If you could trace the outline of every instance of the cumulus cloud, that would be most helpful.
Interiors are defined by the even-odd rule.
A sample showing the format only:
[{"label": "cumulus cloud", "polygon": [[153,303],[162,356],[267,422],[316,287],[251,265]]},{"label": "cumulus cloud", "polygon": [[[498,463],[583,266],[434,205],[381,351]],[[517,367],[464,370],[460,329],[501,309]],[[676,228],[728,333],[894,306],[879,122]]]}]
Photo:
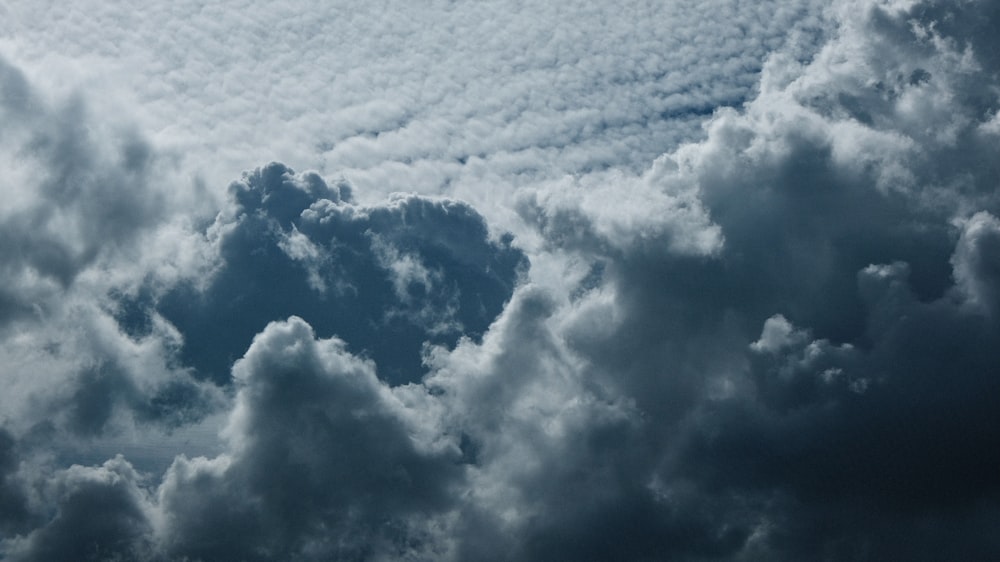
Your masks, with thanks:
[{"label": "cumulus cloud", "polygon": [[951,258],[957,289],[961,296],[969,305],[994,318],[1000,311],[1000,296],[997,291],[1000,284],[997,268],[1000,261],[998,257],[1000,238],[1000,221],[994,216],[982,210],[969,218],[963,226],[955,252]]},{"label": "cumulus cloud", "polygon": [[55,514],[47,523],[28,534],[3,543],[0,552],[9,560],[38,560],[75,559],[93,561],[139,559],[148,559],[151,553],[147,543],[150,533],[147,492],[140,486],[140,477],[129,463],[119,456],[98,467],[73,466],[54,475],[42,485],[43,500],[55,508]]},{"label": "cumulus cloud", "polygon": [[[2,352],[18,370],[5,378],[39,410],[5,398],[0,443],[0,555],[17,560],[57,558],[72,550],[92,559],[315,560],[772,560],[993,559],[1000,551],[994,530],[1000,522],[1000,416],[991,399],[1000,392],[998,169],[993,162],[998,124],[996,9],[986,2],[844,0],[825,14],[834,23],[820,49],[788,44],[766,58],[752,99],[711,113],[700,136],[661,150],[640,151],[604,169],[587,158],[570,165],[566,128],[545,136],[520,121],[540,114],[530,102],[499,122],[481,119],[503,95],[456,105],[452,86],[420,90],[448,107],[472,108],[454,145],[441,145],[455,130],[443,114],[372,101],[349,118],[384,120],[393,129],[349,134],[323,150],[329,162],[367,179],[352,182],[273,163],[245,174],[206,220],[182,223],[166,210],[125,229],[115,259],[85,255],[64,279],[44,268],[33,250],[10,260],[6,271],[32,271],[55,280],[45,299],[67,336],[39,328],[4,336]],[[72,464],[72,443],[136,427],[189,428],[211,410],[226,419],[215,451],[177,456],[149,474],[122,457]],[[395,194],[389,169],[413,171],[441,156],[468,170],[487,161],[511,178],[498,199]],[[127,239],[141,233],[187,257],[130,264]],[[537,62],[560,52],[562,27],[543,42],[528,27],[523,36],[548,47],[523,60],[523,73],[563,68]],[[54,192],[39,182],[19,204],[25,211],[64,191],[62,175]],[[54,391],[22,374],[31,368],[72,385]],[[519,173],[540,163],[525,152],[559,155],[542,174]],[[101,225],[66,231],[84,249],[90,232],[117,233]],[[608,126],[595,143],[621,142],[620,129]],[[465,152],[471,137],[483,138],[485,156]],[[24,304],[32,285],[23,282],[10,299]],[[15,71],[4,92],[28,88]],[[599,49],[579,35],[588,62]],[[633,77],[645,87],[659,82],[644,71]],[[455,80],[474,93],[486,82]],[[4,93],[8,108],[24,96]],[[565,110],[592,107],[570,99]],[[660,138],[653,122],[643,138]]]},{"label": "cumulus cloud", "polygon": [[[991,319],[997,178],[983,131],[993,121],[997,102],[978,93],[995,86],[988,53],[980,62],[975,50],[992,50],[948,26],[951,36],[936,28],[936,18],[963,21],[980,12],[978,3],[948,10],[936,4],[890,6],[855,3],[843,6],[838,34],[807,66],[777,55],[764,68],[760,94],[741,111],[721,111],[707,124],[707,139],[667,154],[640,181],[615,182],[623,209],[635,198],[668,200],[682,192],[695,205],[661,204],[657,229],[643,229],[642,212],[621,214],[634,220],[624,239],[606,226],[614,206],[588,203],[587,197],[615,200],[586,180],[558,189],[579,190],[580,198],[534,191],[520,212],[538,227],[545,247],[562,249],[597,263],[598,289],[584,289],[560,330],[588,386],[629,398],[639,415],[634,447],[605,450],[623,472],[630,458],[643,459],[627,477],[649,504],[665,510],[669,498],[695,498],[706,517],[684,516],[686,523],[698,522],[710,548],[697,553],[664,544],[626,557],[829,558],[924,557],[928,551],[959,557],[985,556],[997,546],[977,533],[996,522],[995,482],[985,476],[994,461],[996,419],[973,393],[992,394],[997,328]],[[593,534],[582,521],[546,533],[547,555],[586,541]],[[657,520],[651,507],[642,523],[661,522],[646,537],[669,535],[667,518]],[[605,505],[602,529],[609,533],[624,515]],[[919,533],[925,524],[950,527],[963,538]],[[700,251],[676,243],[681,236],[712,241]],[[624,534],[615,543],[622,553],[635,539]],[[536,527],[563,519],[554,514],[532,522]],[[624,492],[614,498],[620,508],[631,505]],[[562,466],[562,459],[540,470],[548,474]]]},{"label": "cumulus cloud", "polygon": [[453,345],[460,335],[479,338],[503,307],[527,262],[523,253],[512,247],[509,236],[491,237],[483,218],[471,206],[457,201],[400,194],[378,205],[355,205],[349,184],[328,185],[317,173],[298,174],[276,162],[251,173],[230,187],[230,204],[203,234],[219,265],[209,278],[197,278],[168,289],[146,302],[128,301],[141,310],[140,318],[161,317],[171,322],[184,337],[181,359],[215,381],[226,382],[231,364],[268,322],[293,312],[305,319],[326,337],[337,334],[357,352],[367,352],[379,366],[380,376],[396,382],[415,380],[422,374],[421,349],[425,342]]},{"label": "cumulus cloud", "polygon": [[295,316],[286,322],[271,324],[255,338],[246,355],[237,363],[233,373],[240,390],[225,432],[230,452],[211,460],[179,458],[168,471],[159,492],[164,527],[160,530],[166,551],[199,559],[267,560],[293,557],[357,559],[412,556],[412,551],[432,558],[435,549],[432,517],[447,504],[448,485],[460,474],[457,446],[452,439],[439,435],[423,418],[432,415],[407,402],[408,388],[391,389],[377,378],[373,364],[348,354],[342,340],[317,340],[310,326]]}]

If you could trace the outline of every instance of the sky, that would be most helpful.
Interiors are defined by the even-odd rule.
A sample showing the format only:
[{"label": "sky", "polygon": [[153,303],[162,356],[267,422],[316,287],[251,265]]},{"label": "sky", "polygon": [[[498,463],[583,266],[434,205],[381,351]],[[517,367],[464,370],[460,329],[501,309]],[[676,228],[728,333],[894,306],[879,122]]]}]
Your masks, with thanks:
[{"label": "sky", "polygon": [[725,0],[326,2],[120,2],[0,2],[0,559],[15,561],[493,561],[991,560],[1000,557],[1000,161],[1000,7],[986,0]]}]

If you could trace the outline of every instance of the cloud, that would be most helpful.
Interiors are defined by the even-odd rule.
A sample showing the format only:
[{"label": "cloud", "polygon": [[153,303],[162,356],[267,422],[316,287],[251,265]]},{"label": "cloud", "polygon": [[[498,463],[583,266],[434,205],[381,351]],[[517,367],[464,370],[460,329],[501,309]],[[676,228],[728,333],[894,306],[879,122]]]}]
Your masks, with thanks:
[{"label": "cloud", "polygon": [[[12,506],[0,518],[2,556],[26,560],[58,557],[71,549],[96,558],[178,559],[723,560],[992,559],[1000,550],[992,531],[1000,520],[998,354],[999,173],[992,160],[998,133],[996,9],[984,3],[845,1],[832,6],[822,49],[792,43],[775,51],[762,66],[756,93],[743,104],[719,104],[717,91],[705,96],[714,109],[699,138],[595,165],[593,146],[562,119],[596,106],[613,119],[615,83],[547,113],[532,101],[506,106],[525,85],[614,67],[634,43],[600,63],[598,39],[571,26],[526,25],[521,36],[541,48],[508,62],[526,81],[470,102],[455,91],[483,92],[483,80],[437,81],[435,60],[476,53],[457,26],[455,52],[429,41],[413,49],[430,70],[416,72],[389,56],[360,78],[385,75],[389,92],[411,71],[428,78],[412,95],[424,105],[369,99],[356,112],[332,114],[357,129],[377,121],[386,127],[349,133],[324,149],[325,158],[363,180],[329,179],[274,163],[247,173],[203,222],[176,220],[174,206],[139,226],[120,226],[122,241],[142,233],[158,243],[152,255],[132,264],[126,251],[74,261],[65,282],[42,267],[38,250],[10,260],[9,271],[38,271],[52,278],[50,327],[14,316],[0,352],[13,366],[0,441],[0,496]],[[143,474],[123,458],[72,465],[73,442],[98,442],[133,427],[190,427],[211,411],[225,416],[222,440],[210,455],[177,455],[162,473]],[[455,168],[510,179],[500,196],[385,195],[401,177],[453,160]],[[33,209],[53,193],[67,193],[63,175],[51,193],[38,181],[17,209]],[[470,30],[485,44],[512,36],[482,30],[511,20],[482,17]],[[445,10],[434,8],[403,20],[390,13],[382,22],[409,30]],[[4,104],[20,109],[26,82],[13,73]],[[67,231],[67,241],[118,228],[96,225]],[[592,142],[631,145],[610,125]],[[583,90],[556,82],[541,99]],[[654,90],[662,85],[645,70],[633,77]],[[10,299],[31,303],[27,282]],[[660,138],[656,119],[639,138]],[[98,504],[108,517],[86,521]],[[555,158],[536,174],[540,154]],[[587,63],[562,65],[563,53]],[[391,48],[369,38],[364,49]],[[475,184],[448,187],[461,195]]]},{"label": "cloud", "polygon": [[160,315],[177,327],[184,339],[181,360],[222,384],[228,379],[230,363],[244,351],[254,335],[269,322],[292,312],[306,319],[325,337],[336,334],[359,352],[369,353],[378,365],[380,376],[394,382],[415,381],[423,372],[420,352],[425,341],[453,345],[460,335],[479,338],[500,311],[527,263],[523,253],[512,247],[509,235],[493,239],[482,217],[466,203],[400,194],[381,204],[368,206],[355,204],[348,184],[329,185],[316,173],[298,174],[276,162],[249,174],[230,188],[231,202],[204,234],[219,265],[208,279],[200,278],[168,289],[145,305],[145,317]]},{"label": "cloud", "polygon": [[[989,472],[996,441],[990,408],[973,394],[992,394],[997,328],[991,317],[990,290],[992,275],[996,175],[991,165],[954,164],[950,156],[980,154],[984,140],[977,132],[996,110],[971,94],[970,76],[992,81],[963,43],[933,33],[920,5],[907,9],[868,7],[847,18],[839,37],[793,80],[768,90],[774,66],[765,69],[761,95],[742,114],[723,112],[710,123],[706,142],[678,149],[676,178],[696,184],[706,213],[726,238],[716,260],[653,259],[638,253],[609,259],[605,275],[615,282],[624,321],[601,348],[586,338],[576,350],[601,360],[648,416],[659,421],[655,434],[678,445],[666,445],[658,478],[670,488],[694,485],[705,500],[728,497],[720,509],[751,514],[751,529],[742,548],[747,558],[794,559],[823,553],[831,559],[944,556],[983,557],[997,546],[976,532],[997,519],[994,484]],[[916,99],[929,108],[948,106],[953,131],[942,134],[938,109],[908,113]],[[932,524],[955,525],[961,540],[919,530]],[[662,349],[647,361],[636,357],[638,349]],[[929,76],[910,80],[913,67],[924,68]],[[596,245],[587,250],[606,256],[610,253]]]},{"label": "cloud", "polygon": [[30,514],[27,495],[17,479],[17,474],[20,456],[15,438],[7,430],[0,430],[0,499],[5,508],[0,513],[0,532],[7,536],[30,529]]},{"label": "cloud", "polygon": [[804,58],[817,48],[828,25],[821,13],[822,3],[803,0],[746,5],[732,0],[655,4],[633,1],[611,7],[580,1],[548,6],[525,6],[505,0],[480,3],[433,3],[417,8],[403,1],[363,7],[338,1],[318,6],[301,2],[265,3],[249,11],[238,1],[206,7],[190,2],[156,3],[136,12],[119,3],[89,2],[58,10],[44,4],[10,6],[0,47],[20,64],[37,69],[37,77],[61,89],[69,79],[108,101],[112,108],[128,107],[158,145],[173,147],[214,186],[224,186],[234,173],[275,159],[292,167],[346,175],[372,202],[396,190],[448,194],[472,201],[487,187],[504,190],[537,180],[616,167],[639,171],[664,150],[698,135],[700,122],[721,104],[735,106],[751,96],[765,55],[787,43],[795,44]]},{"label": "cloud", "polygon": [[[119,455],[98,467],[75,466],[49,473],[23,459],[19,470],[12,456],[16,442],[3,435],[3,497],[12,500],[3,520],[14,532],[0,546],[6,560],[34,560],[73,557],[89,560],[160,559],[266,560],[290,556],[308,558],[431,555],[438,550],[436,527],[449,505],[452,487],[463,479],[456,440],[440,434],[432,412],[421,408],[430,397],[415,387],[389,387],[376,376],[373,363],[346,353],[344,342],[336,339],[317,340],[310,326],[297,317],[266,326],[233,369],[238,392],[225,430],[226,450],[213,459],[178,457],[166,472],[154,496],[147,480]],[[28,489],[38,490],[30,503],[24,494]]]},{"label": "cloud", "polygon": [[171,196],[163,185],[173,178],[167,165],[140,135],[123,123],[98,121],[81,95],[51,101],[33,87],[20,70],[0,59],[0,112],[6,124],[0,142],[0,154],[9,172],[0,187],[6,204],[0,216],[3,250],[0,255],[0,350],[6,392],[0,402],[0,417],[16,436],[45,426],[65,434],[91,437],[132,423],[174,426],[199,418],[210,405],[220,403],[218,393],[195,382],[185,371],[172,368],[169,359],[177,339],[170,325],[149,325],[149,338],[132,340],[116,330],[106,293],[112,285],[134,276],[143,265],[161,257],[149,247],[161,228],[168,232],[181,197]]},{"label": "cloud", "polygon": [[[679,147],[639,180],[599,183],[612,175],[534,189],[520,212],[538,227],[544,247],[597,265],[588,286],[558,288],[571,302],[560,306],[557,341],[564,340],[579,386],[631,401],[630,429],[593,456],[610,459],[630,488],[603,481],[583,494],[568,493],[550,501],[565,510],[513,517],[543,531],[519,551],[522,558],[547,558],[590,540],[593,523],[625,557],[795,559],[823,553],[831,559],[943,556],[972,558],[996,551],[995,543],[976,534],[996,521],[995,480],[985,476],[994,462],[996,420],[983,396],[992,394],[997,328],[992,318],[996,171],[982,153],[990,143],[981,132],[994,120],[995,103],[976,94],[994,80],[975,55],[977,44],[936,31],[934,17],[969,18],[968,14],[943,15],[940,5],[882,6],[857,3],[844,8],[839,34],[807,66],[776,55],[764,69],[760,95],[740,111],[720,111],[707,125],[707,140]],[[645,541],[670,534],[670,514],[686,497],[703,508],[702,519],[681,509],[679,520],[696,526],[706,539],[702,551]],[[627,239],[608,228],[608,218],[634,201],[668,200],[683,192],[695,205],[640,205],[658,210],[659,221],[642,222],[643,212],[625,212]],[[538,474],[559,474],[562,467],[579,467],[584,479],[601,473],[601,463],[582,453],[542,462]],[[614,529],[639,504],[649,531],[616,535]],[[614,491],[589,522],[586,508],[572,504],[602,497],[593,490]],[[953,527],[962,539],[920,532],[933,524]],[[701,252],[675,243],[715,233]],[[518,479],[536,498],[570,480],[533,487]],[[574,431],[574,440],[584,440],[596,426]]]},{"label": "cloud", "polygon": [[966,302],[983,313],[995,318],[1000,311],[1000,297],[997,293],[999,284],[997,266],[1000,261],[998,257],[1000,237],[1000,221],[994,216],[985,211],[981,211],[972,216],[964,225],[955,252],[951,258],[957,289]]},{"label": "cloud", "polygon": [[269,559],[305,556],[309,558],[367,558],[404,555],[437,546],[423,544],[433,528],[432,518],[448,503],[450,485],[462,476],[454,440],[437,434],[423,419],[429,415],[406,400],[411,391],[404,387],[392,390],[377,378],[373,364],[350,355],[340,339],[317,340],[308,324],[295,316],[286,322],[270,324],[254,341],[244,357],[233,367],[239,395],[225,431],[230,451],[212,460],[179,458],[168,471],[158,496],[166,525],[163,531],[167,552],[205,559]]},{"label": "cloud", "polygon": [[696,494],[660,495],[650,477],[655,458],[646,455],[645,416],[634,398],[615,391],[590,375],[591,364],[567,346],[560,327],[577,311],[566,311],[554,296],[537,287],[523,287],[480,346],[467,341],[451,353],[441,351],[431,357],[434,374],[425,383],[449,405],[449,418],[462,432],[466,457],[472,461],[469,490],[459,505],[463,516],[455,534],[459,539],[458,559],[525,560],[563,558],[600,560],[615,556],[631,559],[655,558],[665,554],[678,557],[718,556],[738,547],[746,531],[724,513],[709,513]]},{"label": "cloud", "polygon": [[3,158],[8,174],[2,192],[8,202],[0,216],[0,231],[4,240],[0,271],[3,287],[0,291],[0,325],[7,325],[11,320],[45,312],[50,300],[72,283],[83,269],[116,250],[127,249],[136,235],[148,225],[161,219],[163,203],[158,192],[145,188],[155,165],[148,144],[130,131],[118,131],[111,139],[89,129],[86,107],[82,100],[72,98],[52,108],[32,88],[19,70],[0,58],[0,113],[6,125],[2,139]]},{"label": "cloud", "polygon": [[73,466],[56,474],[44,484],[42,493],[55,509],[55,514],[49,522],[28,534],[0,544],[0,551],[6,559],[20,561],[62,559],[97,561],[121,559],[146,559],[151,552],[146,541],[149,537],[148,504],[146,493],[140,486],[140,477],[128,462],[119,456],[98,467]]}]

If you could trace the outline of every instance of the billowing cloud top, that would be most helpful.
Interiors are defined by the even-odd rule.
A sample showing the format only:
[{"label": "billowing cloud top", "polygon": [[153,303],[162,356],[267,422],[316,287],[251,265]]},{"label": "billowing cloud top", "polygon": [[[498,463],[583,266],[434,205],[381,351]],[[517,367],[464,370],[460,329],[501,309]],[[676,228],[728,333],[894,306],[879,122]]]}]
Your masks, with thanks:
[{"label": "billowing cloud top", "polygon": [[[684,25],[629,10],[586,9],[469,20],[468,6],[435,7],[385,18],[386,47],[420,37],[414,66],[390,72],[404,54],[341,63],[363,84],[382,76],[395,101],[319,111],[307,134],[277,132],[268,117],[255,132],[242,94],[231,95],[243,143],[276,150],[300,146],[307,162],[320,130],[339,137],[320,151],[341,177],[270,163],[245,173],[223,193],[195,178],[208,156],[180,156],[155,123],[159,107],[138,110],[131,126],[87,91],[65,98],[33,65],[70,58],[70,41],[41,59],[25,42],[43,32],[25,22],[26,7],[1,44],[26,62],[0,62],[0,156],[6,167],[0,228],[0,558],[7,560],[993,560],[1000,556],[1000,231],[1000,43],[1000,10],[988,2],[844,0],[820,13],[804,2],[774,16],[790,33],[751,23],[757,13],[724,1],[733,22],[700,26],[687,68],[706,78],[703,94],[657,106],[658,65],[636,53],[673,52],[659,30]],[[448,87],[440,73],[478,55],[485,64]],[[724,38],[738,36],[761,50],[733,60]],[[623,43],[597,44],[592,11]],[[710,69],[736,61],[750,78],[721,79]],[[488,88],[492,71],[524,79],[497,93]],[[496,22],[523,23],[524,34],[481,33]],[[455,24],[449,34],[414,29],[436,17]],[[577,89],[563,79],[603,77]],[[206,94],[196,92],[175,102],[198,105]],[[451,51],[426,45],[451,36]],[[221,39],[218,62],[233,68]],[[367,119],[389,124],[369,132]],[[375,25],[364,13],[354,26]]]},{"label": "billowing cloud top", "polygon": [[329,186],[315,173],[296,174],[281,164],[271,164],[230,185],[230,204],[206,230],[206,238],[219,265],[209,276],[172,287],[159,297],[150,288],[121,304],[138,318],[125,318],[125,329],[143,331],[153,310],[142,311],[141,297],[157,301],[154,308],[186,335],[182,357],[206,376],[225,382],[231,361],[243,353],[254,335],[271,320],[297,313],[326,335],[338,334],[358,352],[369,354],[378,364],[385,379],[397,382],[416,380],[422,373],[420,354],[423,343],[454,344],[460,334],[478,339],[511,295],[519,270],[527,266],[524,255],[510,246],[510,236],[492,242],[482,217],[466,204],[449,200],[400,195],[380,206],[355,206],[348,184]]}]

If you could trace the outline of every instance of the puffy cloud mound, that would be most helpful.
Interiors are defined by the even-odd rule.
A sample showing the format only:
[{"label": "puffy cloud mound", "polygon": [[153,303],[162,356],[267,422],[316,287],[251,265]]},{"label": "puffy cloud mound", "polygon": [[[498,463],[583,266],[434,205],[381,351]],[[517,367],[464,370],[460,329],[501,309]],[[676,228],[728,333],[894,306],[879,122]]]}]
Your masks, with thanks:
[{"label": "puffy cloud mound", "polygon": [[453,439],[437,434],[432,414],[409,402],[412,391],[406,387],[391,389],[376,377],[373,363],[348,354],[342,340],[316,340],[311,327],[295,316],[286,322],[273,323],[260,333],[233,371],[239,391],[226,431],[230,452],[211,460],[178,458],[168,471],[158,494],[163,519],[162,540],[167,553],[208,560],[268,560],[306,557],[318,559],[357,559],[423,553],[424,558],[433,558],[433,516],[447,504],[449,483],[459,475],[458,449]]},{"label": "puffy cloud mound", "polygon": [[55,475],[44,483],[42,493],[56,511],[50,521],[26,535],[4,543],[5,559],[20,561],[49,560],[79,560],[94,561],[147,559],[153,554],[148,541],[151,532],[147,492],[140,485],[140,477],[129,463],[119,456],[98,467],[86,467],[75,465]]},{"label": "puffy cloud mound", "polygon": [[142,300],[134,298],[125,303],[137,312],[123,321],[124,330],[141,330],[151,317],[161,316],[174,324],[185,339],[181,359],[217,381],[226,381],[232,361],[245,350],[252,337],[270,321],[295,314],[305,319],[323,336],[338,335],[355,351],[368,353],[377,362],[380,376],[395,382],[415,380],[422,374],[421,351],[424,342],[454,345],[460,335],[479,338],[507,301],[522,269],[527,265],[524,255],[512,246],[509,235],[493,239],[483,218],[467,204],[447,199],[431,199],[414,195],[397,195],[382,205],[366,206],[353,204],[351,188],[345,183],[329,185],[316,173],[297,174],[277,162],[253,172],[230,186],[230,204],[205,232],[219,265],[207,280],[199,277],[148,299],[144,313]]},{"label": "puffy cloud mound", "polygon": [[[839,6],[840,27],[832,40],[805,66],[776,54],[764,68],[759,95],[740,111],[721,110],[706,126],[707,139],[663,156],[645,176],[602,184],[614,175],[536,188],[526,195],[520,212],[538,229],[548,251],[562,250],[594,265],[555,317],[583,388],[631,400],[637,423],[593,457],[609,459],[638,494],[617,493],[588,521],[586,505],[601,494],[565,494],[520,537],[546,529],[520,556],[544,558],[593,542],[597,526],[612,550],[632,559],[881,559],[990,558],[999,545],[985,529],[997,525],[997,413],[986,398],[997,392],[998,328],[995,318],[997,171],[994,161],[997,77],[993,43],[976,30],[996,12],[985,3],[849,3]],[[654,515],[688,498],[704,517],[686,514],[679,519],[691,525],[684,536],[705,536],[706,549],[690,551],[683,540],[657,543],[652,538],[670,536],[669,518]],[[566,456],[539,468],[539,474],[555,474],[566,465],[592,477],[602,464]],[[627,518],[635,496],[653,505],[626,532],[615,527]],[[611,557],[592,545],[595,559]]]}]

